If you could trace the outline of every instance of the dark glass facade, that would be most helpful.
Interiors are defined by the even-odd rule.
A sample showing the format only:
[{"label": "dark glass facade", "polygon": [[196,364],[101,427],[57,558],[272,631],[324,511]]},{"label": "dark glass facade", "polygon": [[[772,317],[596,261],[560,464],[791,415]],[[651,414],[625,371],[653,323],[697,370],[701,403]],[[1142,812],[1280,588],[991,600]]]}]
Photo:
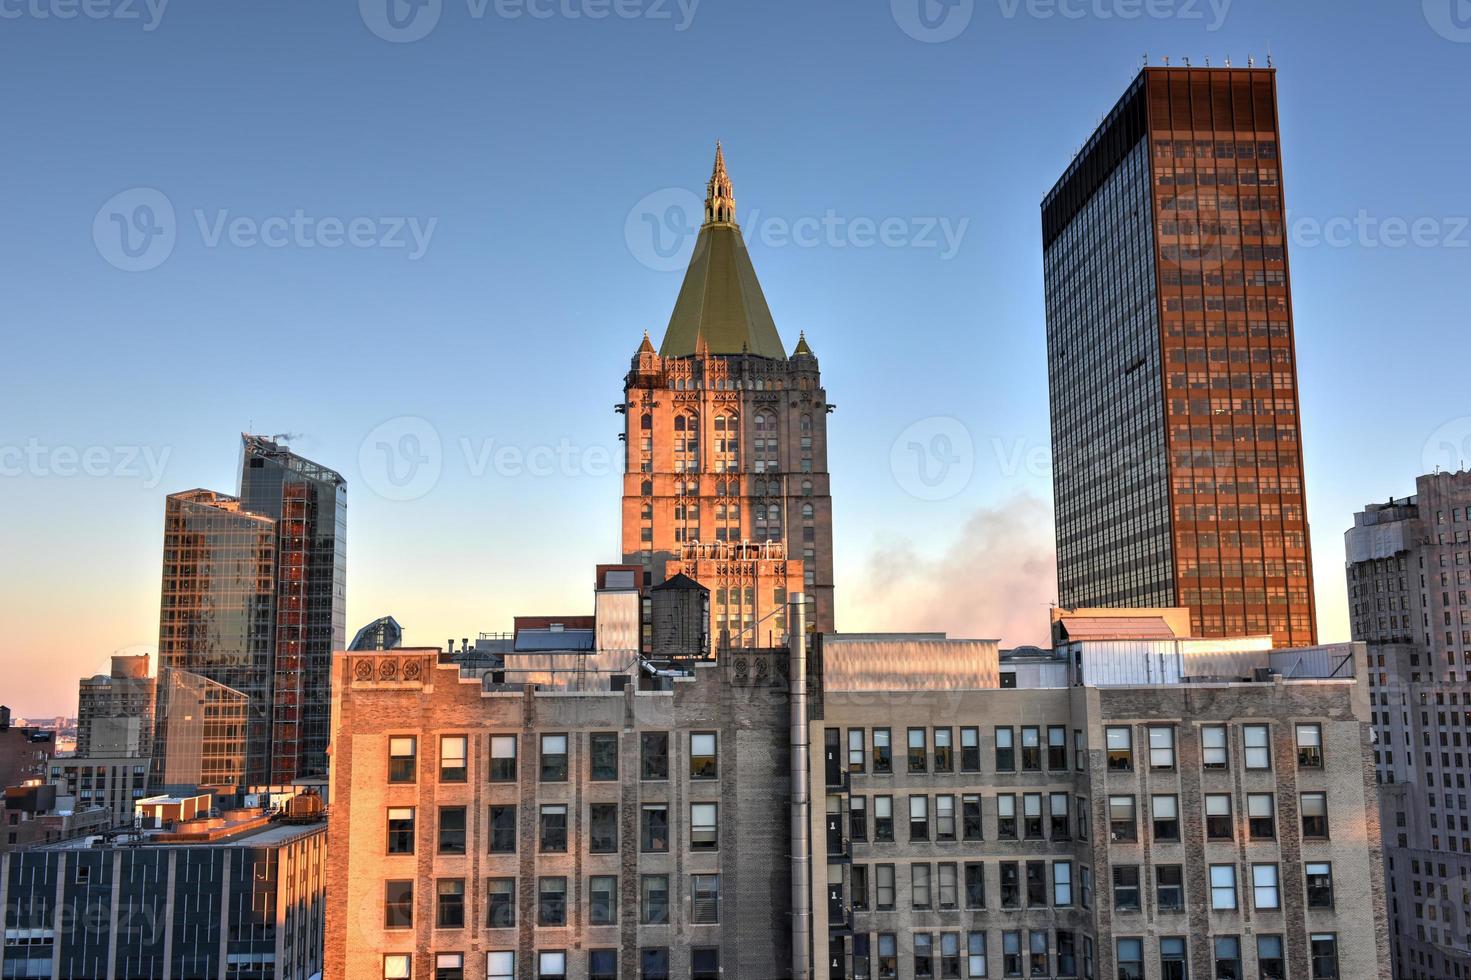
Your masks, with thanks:
[{"label": "dark glass facade", "polygon": [[[237,498],[203,489],[169,495],[166,505],[159,643],[159,675],[172,670],[190,672],[247,695],[251,702],[245,737],[246,778],[249,783],[264,783],[270,771],[270,717],[275,590],[276,523],[268,517],[246,512]],[[155,744],[154,785],[160,787],[168,766],[167,712],[160,710]]]},{"label": "dark glass facade", "polygon": [[1060,603],[1066,607],[1188,605],[1197,635],[1272,634],[1280,645],[1313,644],[1316,636],[1303,478],[1274,73],[1271,69],[1145,68],[1042,204]]},{"label": "dark glass facade", "polygon": [[345,647],[346,522],[346,486],[341,475],[295,454],[279,444],[257,436],[243,436],[238,495],[244,509],[273,518],[277,529],[275,560],[275,614],[270,738],[272,747],[271,784],[285,784],[299,776],[326,774],[331,710],[330,681],[332,652]]}]

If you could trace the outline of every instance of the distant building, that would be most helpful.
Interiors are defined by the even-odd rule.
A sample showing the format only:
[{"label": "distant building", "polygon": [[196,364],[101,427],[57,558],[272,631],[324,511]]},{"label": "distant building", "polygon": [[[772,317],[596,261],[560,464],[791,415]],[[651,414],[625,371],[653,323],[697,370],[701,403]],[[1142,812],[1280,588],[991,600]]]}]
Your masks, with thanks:
[{"label": "distant building", "polygon": [[[767,632],[782,633],[775,616],[759,624],[753,608],[782,611],[794,577],[812,601],[808,620],[821,630],[833,629],[833,538],[826,440],[828,403],[816,357],[802,336],[790,356],[786,353],[736,222],[735,199],[722,152],[718,147],[697,241],[658,352],[646,336],[634,355],[624,384],[625,452],[622,522],[623,560],[643,568],[645,588],[683,571],[712,589],[712,637],[729,632],[734,646],[760,644]],[[762,556],[781,560],[731,566],[714,558],[701,562],[687,548],[697,545],[730,548],[747,544],[771,545]]]},{"label": "distant building", "polygon": [[1208,637],[1271,635],[1280,647],[1317,642],[1304,484],[1275,69],[1265,68],[1144,67],[1041,203],[1059,598],[1064,607],[1188,607],[1194,635]]},{"label": "distant building", "polygon": [[1353,639],[1367,643],[1366,662],[1375,738],[1374,763],[1379,782],[1396,975],[1403,980],[1436,980],[1471,977],[1471,809],[1467,805],[1467,782],[1471,775],[1471,546],[1471,471],[1421,475],[1414,496],[1368,505],[1345,534],[1350,621]]},{"label": "distant building", "polygon": [[247,744],[251,703],[249,695],[187,670],[164,668],[158,681],[157,732],[162,751],[156,754],[151,786],[156,790],[185,789],[208,789],[227,796],[246,788]]},{"label": "distant building", "polygon": [[155,684],[149,673],[149,655],[112,656],[110,673],[80,680],[76,751],[77,756],[148,757],[152,751]]},{"label": "distant building", "polygon": [[93,980],[138,980],[167,977],[230,980],[305,980],[319,973],[326,870],[326,829],[320,819],[305,817],[302,823],[272,820],[254,811],[228,811],[220,817],[179,822],[168,831],[91,836],[10,853],[0,856],[0,880],[7,912],[5,939],[0,949],[0,975],[7,977],[66,977]]},{"label": "distant building", "polygon": [[402,628],[392,616],[386,616],[375,620],[358,631],[347,649],[356,651],[371,650],[385,650],[397,648],[402,642]]},{"label": "distant building", "polygon": [[131,823],[136,801],[148,794],[150,758],[138,756],[59,756],[51,761],[48,780],[57,790],[58,796],[70,799],[77,808],[102,807],[109,813],[108,827]]}]

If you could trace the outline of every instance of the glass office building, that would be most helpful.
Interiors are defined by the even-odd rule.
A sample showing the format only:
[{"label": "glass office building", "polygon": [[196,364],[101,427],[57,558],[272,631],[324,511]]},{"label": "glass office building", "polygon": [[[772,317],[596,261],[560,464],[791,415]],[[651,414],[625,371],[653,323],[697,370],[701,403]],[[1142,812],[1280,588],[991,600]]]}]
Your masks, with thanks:
[{"label": "glass office building", "polygon": [[1145,68],[1042,202],[1048,355],[1060,602],[1065,607],[1189,606],[1199,636],[1273,635],[1279,645],[1313,644],[1316,637],[1302,464],[1274,70],[1252,68]]}]

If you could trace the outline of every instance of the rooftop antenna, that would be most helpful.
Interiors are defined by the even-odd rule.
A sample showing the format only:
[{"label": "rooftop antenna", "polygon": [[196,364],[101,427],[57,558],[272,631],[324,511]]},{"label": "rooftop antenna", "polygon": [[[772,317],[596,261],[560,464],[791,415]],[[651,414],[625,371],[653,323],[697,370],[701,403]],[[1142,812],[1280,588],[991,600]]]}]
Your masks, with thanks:
[{"label": "rooftop antenna", "polygon": [[1164,66],[1168,67],[1170,63],[1170,56],[1164,56],[1163,61]]},{"label": "rooftop antenna", "polygon": [[1232,67],[1231,59],[1229,55],[1225,59],[1225,67],[1229,68]]},{"label": "rooftop antenna", "polygon": [[1149,56],[1147,52],[1145,52],[1142,57],[1142,67],[1148,67],[1149,63]]},{"label": "rooftop antenna", "polygon": [[1273,60],[1270,46],[1269,44],[1267,55],[1267,65],[1269,68],[1273,67]]},{"label": "rooftop antenna", "polygon": [[1255,60],[1253,55],[1249,55],[1248,60],[1248,68],[1255,68]]},{"label": "rooftop antenna", "polygon": [[1182,60],[1185,67],[1191,67],[1190,58],[1187,56],[1182,59]]}]

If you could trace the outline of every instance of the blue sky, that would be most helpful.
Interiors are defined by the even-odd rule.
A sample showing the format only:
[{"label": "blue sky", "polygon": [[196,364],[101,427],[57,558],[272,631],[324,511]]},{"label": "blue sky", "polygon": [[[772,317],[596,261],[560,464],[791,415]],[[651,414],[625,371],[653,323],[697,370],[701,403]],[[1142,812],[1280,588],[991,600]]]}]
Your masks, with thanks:
[{"label": "blue sky", "polygon": [[[296,434],[296,448],[349,479],[349,628],[391,612],[420,644],[506,627],[515,612],[589,610],[593,563],[618,558],[617,402],[626,365],[645,328],[659,339],[679,284],[680,211],[707,178],[714,139],[723,139],[754,261],[788,346],[805,329],[838,412],[830,418],[840,627],[935,627],[1029,641],[1045,623],[1050,496],[1038,202],[1142,60],[1274,57],[1279,77],[1309,496],[1323,639],[1345,638],[1341,533],[1362,503],[1411,492],[1415,474],[1467,451],[1471,418],[1462,376],[1468,304],[1471,14],[1459,0],[1355,4],[1253,0],[923,0],[700,0],[428,0],[420,10],[388,1],[222,4],[115,0],[0,0],[0,72],[5,88],[0,260],[7,380],[0,392],[0,572],[8,701],[23,713],[73,712],[76,676],[97,670],[114,649],[155,643],[163,495],[196,486],[233,490],[239,431]],[[915,440],[957,462],[938,490],[920,480],[903,448]],[[389,480],[379,443],[431,460],[406,487]],[[926,580],[959,571],[960,593]]]}]

